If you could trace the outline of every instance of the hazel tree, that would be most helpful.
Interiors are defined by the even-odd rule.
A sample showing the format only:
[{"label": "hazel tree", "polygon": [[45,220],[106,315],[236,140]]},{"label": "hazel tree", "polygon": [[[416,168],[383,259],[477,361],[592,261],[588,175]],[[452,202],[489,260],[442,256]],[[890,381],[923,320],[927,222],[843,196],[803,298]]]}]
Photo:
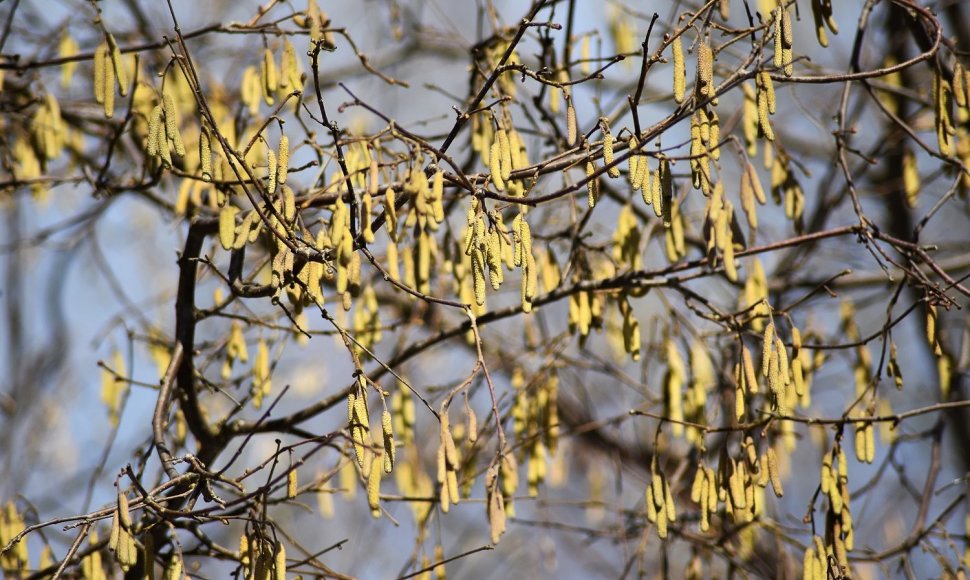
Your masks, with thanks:
[{"label": "hazel tree", "polygon": [[317,1],[209,2],[6,2],[0,44],[0,141],[4,325],[0,437],[0,567],[8,578],[316,578],[523,575],[836,578],[890,576],[964,578],[970,566],[968,492],[970,325],[963,310],[970,295],[970,15],[962,2],[721,0],[654,3],[572,0],[326,3]]}]

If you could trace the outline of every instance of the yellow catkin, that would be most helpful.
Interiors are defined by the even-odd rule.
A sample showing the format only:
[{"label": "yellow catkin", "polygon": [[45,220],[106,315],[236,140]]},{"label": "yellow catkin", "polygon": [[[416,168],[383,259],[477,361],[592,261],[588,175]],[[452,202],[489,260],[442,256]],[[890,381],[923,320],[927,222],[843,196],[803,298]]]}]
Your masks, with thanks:
[{"label": "yellow catkin", "polygon": [[284,41],[284,49],[283,56],[281,60],[283,77],[281,81],[281,87],[290,90],[302,90],[303,86],[303,74],[293,45],[288,38]]},{"label": "yellow catkin", "polygon": [[706,39],[699,44],[697,57],[699,86],[698,89],[701,96],[705,97],[714,96],[713,59],[714,61],[713,51],[709,39]]},{"label": "yellow catkin", "polygon": [[777,497],[782,497],[784,493],[780,476],[777,457],[773,447],[768,447],[766,454],[767,456],[767,466],[769,478],[774,492]]},{"label": "yellow catkin", "polygon": [[277,161],[278,166],[277,173],[277,179],[278,183],[283,184],[286,182],[288,176],[289,154],[289,142],[288,138],[285,134],[280,137],[278,148]]},{"label": "yellow catkin", "polygon": [[814,569],[816,561],[814,546],[810,543],[806,549],[803,556],[803,574],[802,576],[803,580],[814,580],[815,576],[815,571]]},{"label": "yellow catkin", "polygon": [[778,6],[775,10],[773,16],[774,44],[774,48],[773,63],[775,68],[781,68],[783,65],[783,33],[782,14],[784,11],[782,7]]},{"label": "yellow catkin", "polygon": [[[65,30],[60,40],[58,50],[58,55],[63,58],[68,58],[76,56],[79,51],[79,47],[75,39]],[[63,88],[67,88],[72,84],[74,73],[78,65],[77,61],[67,61],[62,66],[61,84]],[[0,86],[2,86],[2,79],[0,79]]]},{"label": "yellow catkin", "polygon": [[481,250],[477,247],[472,250],[471,258],[473,281],[473,286],[475,299],[477,306],[484,306],[485,302],[485,259]]},{"label": "yellow catkin", "polygon": [[921,188],[920,180],[916,157],[912,149],[906,148],[903,153],[902,162],[902,168],[903,188],[906,198],[907,203],[911,208],[915,208],[918,203],[918,195]]},{"label": "yellow catkin", "polygon": [[812,8],[818,40],[821,46],[828,47],[828,39],[825,28],[826,24],[833,34],[838,34],[839,30],[833,16],[833,4],[832,0],[812,0]]},{"label": "yellow catkin", "polygon": [[793,54],[792,50],[793,42],[793,31],[790,13],[786,10],[783,10],[782,15],[783,49],[782,53],[783,57],[783,65],[785,75],[790,77],[793,73]]},{"label": "yellow catkin", "polygon": [[368,506],[371,508],[373,517],[377,518],[380,517],[380,484],[383,470],[382,469],[383,460],[379,454],[376,454],[372,460],[370,471],[367,480],[367,496]]},{"label": "yellow catkin", "polygon": [[553,114],[558,114],[561,110],[561,100],[563,91],[560,87],[550,86],[549,93],[549,111]]},{"label": "yellow catkin", "polygon": [[592,159],[589,159],[586,164],[588,203],[589,208],[593,208],[598,200],[599,198],[599,178],[594,176],[596,169]]},{"label": "yellow catkin", "polygon": [[172,140],[175,152],[179,157],[184,157],[186,151],[179,130],[179,117],[176,103],[170,93],[164,91],[163,96],[163,106],[166,138]]},{"label": "yellow catkin", "polygon": [[662,193],[661,172],[659,169],[655,172],[651,172],[650,185],[651,199],[655,215],[660,218],[662,214]]},{"label": "yellow catkin", "polygon": [[296,497],[298,490],[298,481],[297,470],[294,468],[287,473],[287,498],[292,499]]},{"label": "yellow catkin", "polygon": [[273,94],[278,88],[278,77],[276,65],[272,51],[268,48],[264,49],[263,60],[261,64],[261,81],[264,99],[267,105],[273,105],[275,101]]},{"label": "yellow catkin", "polygon": [[772,79],[770,75],[766,70],[759,73],[760,81],[765,93],[768,111],[771,115],[776,112],[776,97]]},{"label": "yellow catkin", "polygon": [[93,85],[95,99],[98,104],[103,104],[105,101],[105,89],[106,59],[108,47],[106,43],[101,43],[96,49],[94,54],[93,71],[94,76]]},{"label": "yellow catkin", "polygon": [[953,141],[952,136],[955,131],[952,123],[951,114],[952,89],[948,80],[943,77],[942,73],[938,71],[934,76],[934,94],[936,114],[936,125],[939,150],[942,155],[949,156],[953,154]]},{"label": "yellow catkin", "polygon": [[634,191],[642,189],[642,181],[641,166],[643,162],[641,158],[637,153],[638,141],[636,136],[631,136],[629,143],[629,149],[632,154],[629,158],[628,178]]},{"label": "yellow catkin", "polygon": [[752,186],[755,197],[759,204],[764,205],[766,202],[766,198],[765,193],[756,169],[750,162],[745,162],[745,172]]},{"label": "yellow catkin", "polygon": [[243,70],[240,94],[241,100],[247,107],[250,116],[256,116],[259,110],[260,95],[262,92],[262,81],[259,74],[254,66],[248,66]]},{"label": "yellow catkin", "polygon": [[708,507],[710,502],[711,490],[711,484],[706,476],[702,478],[700,490],[700,522],[699,526],[702,532],[708,531],[709,527],[709,511]]},{"label": "yellow catkin", "polygon": [[616,178],[620,176],[620,171],[619,167],[613,164],[615,160],[614,151],[614,138],[611,133],[607,132],[603,141],[603,148],[604,162],[607,166],[613,165],[608,169],[608,175],[612,178]]},{"label": "yellow catkin", "polygon": [[439,169],[435,173],[432,184],[431,195],[431,207],[432,211],[431,215],[434,224],[440,224],[444,222],[445,217],[443,203],[444,172]]},{"label": "yellow catkin", "polygon": [[645,502],[647,518],[649,522],[656,523],[658,518],[658,514],[654,499],[653,486],[653,482],[647,486],[645,493]]},{"label": "yellow catkin", "polygon": [[749,392],[754,393],[758,392],[759,388],[755,369],[751,353],[747,346],[742,347],[742,364],[744,368],[745,380],[746,386]]},{"label": "yellow catkin", "polygon": [[219,217],[219,236],[220,242],[224,249],[229,250],[233,249],[235,242],[235,217],[239,210],[234,206],[228,203],[220,210]]},{"label": "yellow catkin", "polygon": [[276,546],[273,571],[273,580],[286,580],[286,553],[284,545],[280,542]]},{"label": "yellow catkin", "polygon": [[497,139],[492,144],[490,148],[489,159],[489,169],[491,173],[492,181],[498,191],[503,191],[506,189],[504,179],[502,178],[501,157],[501,147]]},{"label": "yellow catkin", "polygon": [[954,65],[952,86],[954,95],[954,100],[957,106],[963,108],[968,108],[968,98],[967,89],[968,89],[966,72],[960,60],[957,60]]},{"label": "yellow catkin", "polygon": [[774,334],[775,330],[774,323],[771,322],[765,327],[763,339],[762,366],[761,370],[762,376],[767,377],[769,376],[769,362],[772,355],[772,351],[774,344]]},{"label": "yellow catkin", "polygon": [[503,181],[507,181],[511,178],[512,164],[512,153],[508,133],[504,128],[500,128],[496,133],[496,142],[499,144],[500,164],[501,173]]},{"label": "yellow catkin", "polygon": [[784,343],[776,335],[775,342],[775,349],[778,353],[779,361],[779,369],[780,379],[784,385],[788,385],[790,382],[790,368],[788,355]]},{"label": "yellow catkin", "polygon": [[743,132],[746,149],[748,155],[753,156],[757,154],[757,141],[759,126],[759,111],[757,103],[756,92],[751,87],[750,83],[743,83],[743,89],[744,97],[742,123]]},{"label": "yellow catkin", "polygon": [[578,136],[577,118],[575,109],[572,98],[570,96],[567,103],[567,138],[566,136],[567,145],[572,146],[576,144]]},{"label": "yellow catkin", "polygon": [[698,465],[691,488],[691,500],[695,503],[699,503],[703,508],[706,504],[702,502],[703,496],[703,485],[706,480],[706,474],[702,465]]},{"label": "yellow catkin", "polygon": [[[113,513],[112,522],[110,530],[108,546],[110,551],[117,552],[121,534],[120,515],[120,510],[116,508]],[[0,539],[6,540],[5,534],[0,535]]]},{"label": "yellow catkin", "polygon": [[267,149],[267,191],[271,194],[275,193],[277,185],[277,173],[278,167],[276,154],[271,149]]},{"label": "yellow catkin", "polygon": [[[767,90],[764,84],[759,82],[759,86],[757,99],[758,121],[759,130],[764,137],[769,141],[774,141],[774,134],[773,129],[770,123],[769,116],[771,112],[771,106]],[[759,73],[759,80],[764,76],[770,80],[766,73]]]},{"label": "yellow catkin", "polygon": [[675,102],[682,103],[685,97],[686,81],[686,74],[682,41],[682,35],[678,35],[672,42],[673,62],[673,94]]},{"label": "yellow catkin", "polygon": [[[159,105],[157,108],[158,114],[157,128],[154,131],[155,138],[154,149],[154,154],[160,156],[165,167],[172,167],[172,160],[167,137],[167,132],[164,128],[163,120],[165,115],[164,114],[163,106]],[[152,135],[151,124],[150,122],[149,135]],[[152,154],[152,147],[149,145],[149,153]]]},{"label": "yellow catkin", "polygon": [[580,48],[580,70],[582,74],[587,75],[591,72],[590,60],[591,58],[591,36],[588,34],[582,37]]},{"label": "yellow catkin", "polygon": [[387,473],[391,473],[393,469],[396,457],[396,453],[392,427],[392,417],[390,412],[385,409],[382,414],[382,431],[384,450],[383,470]]},{"label": "yellow catkin", "polygon": [[827,453],[823,457],[822,465],[820,471],[820,489],[823,494],[828,494],[833,484],[832,471],[832,455]]},{"label": "yellow catkin", "polygon": [[127,73],[123,63],[122,54],[113,36],[108,33],[107,40],[110,50],[110,55],[113,71],[118,84],[121,96],[127,96],[129,91]]},{"label": "yellow catkin", "polygon": [[201,169],[201,175],[204,182],[211,182],[213,177],[211,146],[211,133],[207,127],[203,126],[200,134],[199,143],[199,150]]},{"label": "yellow catkin", "polygon": [[676,508],[668,481],[664,480],[664,505],[666,513],[666,516],[669,522],[675,522],[677,518],[676,513]]},{"label": "yellow catkin", "polygon": [[113,117],[114,106],[115,102],[115,77],[114,68],[107,61],[107,55],[101,58],[104,62],[103,66],[103,81],[104,85],[103,92],[103,110],[105,117],[109,119]]}]

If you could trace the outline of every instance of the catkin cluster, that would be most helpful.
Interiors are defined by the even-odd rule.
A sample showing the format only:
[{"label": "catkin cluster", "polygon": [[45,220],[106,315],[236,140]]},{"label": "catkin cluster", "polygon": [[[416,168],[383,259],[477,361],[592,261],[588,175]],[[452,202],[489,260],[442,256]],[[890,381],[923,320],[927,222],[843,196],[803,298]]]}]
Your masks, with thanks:
[{"label": "catkin cluster", "polygon": [[581,340],[588,336],[591,329],[602,327],[602,314],[603,308],[602,299],[598,294],[591,291],[579,291],[570,294],[568,310],[568,321],[570,332],[574,334],[579,333]]},{"label": "catkin cluster", "polygon": [[520,267],[522,271],[521,278],[521,302],[524,313],[532,312],[532,301],[535,297],[537,292],[538,275],[533,250],[531,229],[524,212],[520,212],[513,221],[512,230],[514,243],[513,252],[513,265]]},{"label": "catkin cluster", "polygon": [[94,75],[93,86],[96,103],[103,105],[103,111],[106,118],[112,118],[115,105],[115,90],[123,97],[128,95],[129,87],[128,74],[123,61],[121,52],[112,34],[107,34],[105,40],[96,48],[94,58]]},{"label": "catkin cluster", "polygon": [[849,504],[850,498],[848,484],[847,460],[840,446],[836,445],[830,452],[824,455],[821,470],[821,493],[829,498],[829,508],[826,515],[826,553],[834,556],[840,565],[844,567],[848,567],[848,560],[847,553],[854,548],[853,522]]},{"label": "catkin cluster", "polygon": [[632,154],[629,158],[629,164],[628,177],[634,191],[640,191],[646,204],[650,205],[652,202],[652,192],[650,182],[650,174],[646,156],[642,155],[639,151],[639,141],[635,135],[631,135],[628,146]]},{"label": "catkin cluster", "polygon": [[838,34],[838,26],[833,17],[833,4],[832,0],[811,0],[811,4],[816,31],[819,44],[824,47],[828,46],[828,37],[825,26],[834,34]]},{"label": "catkin cluster", "polygon": [[657,457],[655,453],[651,465],[651,480],[645,491],[645,497],[646,513],[648,521],[656,525],[658,537],[662,540],[667,538],[669,524],[676,522],[676,509],[668,480],[664,475],[657,470]]},{"label": "catkin cluster", "polygon": [[252,403],[255,408],[260,408],[263,400],[266,396],[270,394],[272,387],[270,358],[268,344],[261,338],[257,344],[257,349],[252,368],[252,385],[251,389]]},{"label": "catkin cluster", "polygon": [[440,425],[440,442],[437,455],[437,482],[439,486],[439,504],[442,512],[447,513],[451,504],[459,504],[458,472],[460,468],[460,458],[451,429],[447,406],[443,405],[439,413]]},{"label": "catkin cluster", "polygon": [[779,69],[782,69],[785,75],[790,77],[793,73],[793,54],[792,50],[793,40],[793,35],[792,24],[789,11],[779,4],[773,15],[774,41],[774,66]]},{"label": "catkin cluster", "polygon": [[639,270],[642,264],[640,243],[641,244],[642,235],[637,217],[633,210],[632,206],[628,201],[619,212],[613,238],[613,257],[618,265],[627,267],[631,270]]},{"label": "catkin cluster", "polygon": [[531,382],[526,382],[521,368],[517,367],[513,370],[511,385],[516,390],[511,413],[513,424],[513,433],[516,439],[525,442],[524,452],[520,457],[528,455],[527,468],[527,483],[529,495],[533,497],[537,496],[539,487],[546,479],[548,472],[548,456],[555,454],[559,444],[560,427],[558,409],[559,378],[551,372],[537,373]]},{"label": "catkin cluster", "polygon": [[726,276],[731,282],[736,282],[738,278],[735,257],[735,232],[738,228],[732,203],[724,194],[723,181],[718,181],[714,186],[707,205],[705,227],[705,235],[708,253],[716,251],[720,256]]},{"label": "catkin cluster", "polygon": [[31,130],[34,144],[34,148],[43,160],[52,160],[58,157],[69,139],[67,129],[62,119],[59,103],[53,93],[48,92],[41,105],[37,110],[31,122]]},{"label": "catkin cluster", "polygon": [[773,115],[776,110],[776,100],[773,82],[770,75],[767,71],[760,71],[756,76],[757,98],[757,114],[759,134],[769,141],[774,141],[775,135],[770,120],[769,115]]},{"label": "catkin cluster", "polygon": [[186,149],[179,130],[180,118],[176,103],[169,92],[163,90],[160,102],[153,108],[149,118],[148,134],[145,147],[147,155],[160,159],[165,168],[171,168],[173,164],[172,151],[179,157],[185,157]]},{"label": "catkin cluster", "polygon": [[617,303],[622,320],[620,327],[620,333],[624,351],[631,356],[632,361],[639,361],[642,346],[639,321],[636,316],[627,296],[623,295],[617,299]]},{"label": "catkin cluster", "polygon": [[706,196],[710,195],[712,179],[710,164],[712,160],[716,162],[720,156],[720,127],[718,115],[713,107],[707,108],[698,108],[691,118],[690,131],[691,135],[690,160],[693,187],[702,191]]},{"label": "catkin cluster", "polygon": [[[286,563],[286,553],[284,545],[280,542],[271,541],[265,534],[254,532],[243,534],[240,538],[239,561],[244,567],[244,580],[285,580],[287,568]],[[182,577],[180,558],[179,571],[174,575],[170,575],[166,569],[165,580],[175,580]]]},{"label": "catkin cluster", "polygon": [[114,554],[122,570],[126,572],[134,566],[138,559],[139,545],[133,536],[133,528],[128,499],[126,493],[122,492],[118,494],[117,504],[113,515],[108,547]]}]

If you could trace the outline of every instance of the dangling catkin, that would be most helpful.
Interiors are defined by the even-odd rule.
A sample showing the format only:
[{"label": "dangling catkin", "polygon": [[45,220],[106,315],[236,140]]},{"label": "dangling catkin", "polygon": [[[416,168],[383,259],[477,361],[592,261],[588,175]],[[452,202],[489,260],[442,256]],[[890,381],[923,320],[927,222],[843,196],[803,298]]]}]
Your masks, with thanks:
[{"label": "dangling catkin", "polygon": [[115,79],[114,68],[107,63],[107,56],[103,56],[101,61],[104,61],[103,68],[103,83],[104,81],[103,96],[104,100],[103,105],[104,116],[109,119],[113,117],[115,98]]},{"label": "dangling catkin", "polygon": [[713,62],[714,58],[713,51],[709,39],[706,39],[699,44],[697,57],[698,67],[699,91],[701,95],[705,97],[714,96]]},{"label": "dangling catkin", "polygon": [[783,497],[783,489],[777,463],[777,457],[773,447],[769,446],[767,450],[767,467],[770,481],[774,492],[777,497]]},{"label": "dangling catkin", "polygon": [[199,142],[199,151],[201,167],[201,175],[204,182],[211,182],[213,177],[212,172],[211,138],[211,134],[207,126],[203,125],[200,135]]},{"label": "dangling catkin", "polygon": [[273,94],[278,89],[278,78],[276,66],[272,51],[267,47],[264,52],[261,70],[261,77],[264,100],[267,105],[273,105],[275,101]]},{"label": "dangling catkin", "polygon": [[278,168],[276,155],[273,150],[267,148],[267,191],[271,194],[275,193],[277,184],[277,172]]},{"label": "dangling catkin", "polygon": [[278,147],[277,162],[277,179],[278,183],[283,184],[286,182],[288,174],[289,154],[289,141],[287,136],[284,133],[280,138]]},{"label": "dangling catkin", "polygon": [[[604,137],[603,148],[604,161],[607,166],[609,166],[613,164],[615,160],[614,153],[614,136],[610,133],[608,131]],[[608,168],[608,175],[612,178],[616,178],[620,176],[620,170],[618,166],[614,165]]]},{"label": "dangling catkin", "polygon": [[94,55],[93,73],[94,75],[93,86],[96,102],[102,105],[105,101],[105,76],[107,48],[107,44],[103,43],[96,48]]},{"label": "dangling catkin", "polygon": [[495,140],[490,147],[489,158],[489,169],[491,173],[492,181],[498,191],[505,191],[505,182],[502,176],[501,153],[501,147],[499,141]]},{"label": "dangling catkin", "polygon": [[783,65],[783,43],[782,20],[782,14],[784,11],[782,7],[778,6],[775,10],[773,16],[774,42],[774,48],[773,63],[775,68],[781,68]]},{"label": "dangling catkin", "polygon": [[592,209],[595,205],[599,197],[599,184],[598,177],[594,177],[596,169],[592,159],[589,159],[586,164],[587,187],[588,197],[588,206]]},{"label": "dangling catkin", "polygon": [[178,127],[178,113],[175,102],[170,93],[163,91],[163,108],[165,124],[165,129],[166,138],[173,141],[175,152],[179,157],[184,157],[186,151]]},{"label": "dangling catkin", "polygon": [[107,41],[111,51],[110,55],[112,63],[112,67],[119,86],[120,95],[124,97],[128,95],[128,85],[127,72],[124,66],[120,49],[112,34],[107,34]]},{"label": "dangling catkin", "polygon": [[392,417],[390,412],[385,409],[382,414],[382,430],[384,451],[383,458],[383,468],[386,473],[391,473],[393,469],[396,457],[396,452],[392,428]]},{"label": "dangling catkin", "polygon": [[577,120],[575,108],[573,104],[573,99],[567,95],[567,145],[572,146],[576,144],[578,135]]},{"label": "dangling catkin", "polygon": [[686,74],[682,42],[682,35],[677,35],[672,42],[673,62],[673,93],[675,102],[682,103],[685,97],[686,79]]},{"label": "dangling catkin", "polygon": [[233,249],[235,242],[235,217],[239,210],[234,206],[228,203],[220,210],[219,217],[219,236],[220,242],[224,249],[229,250]]}]

